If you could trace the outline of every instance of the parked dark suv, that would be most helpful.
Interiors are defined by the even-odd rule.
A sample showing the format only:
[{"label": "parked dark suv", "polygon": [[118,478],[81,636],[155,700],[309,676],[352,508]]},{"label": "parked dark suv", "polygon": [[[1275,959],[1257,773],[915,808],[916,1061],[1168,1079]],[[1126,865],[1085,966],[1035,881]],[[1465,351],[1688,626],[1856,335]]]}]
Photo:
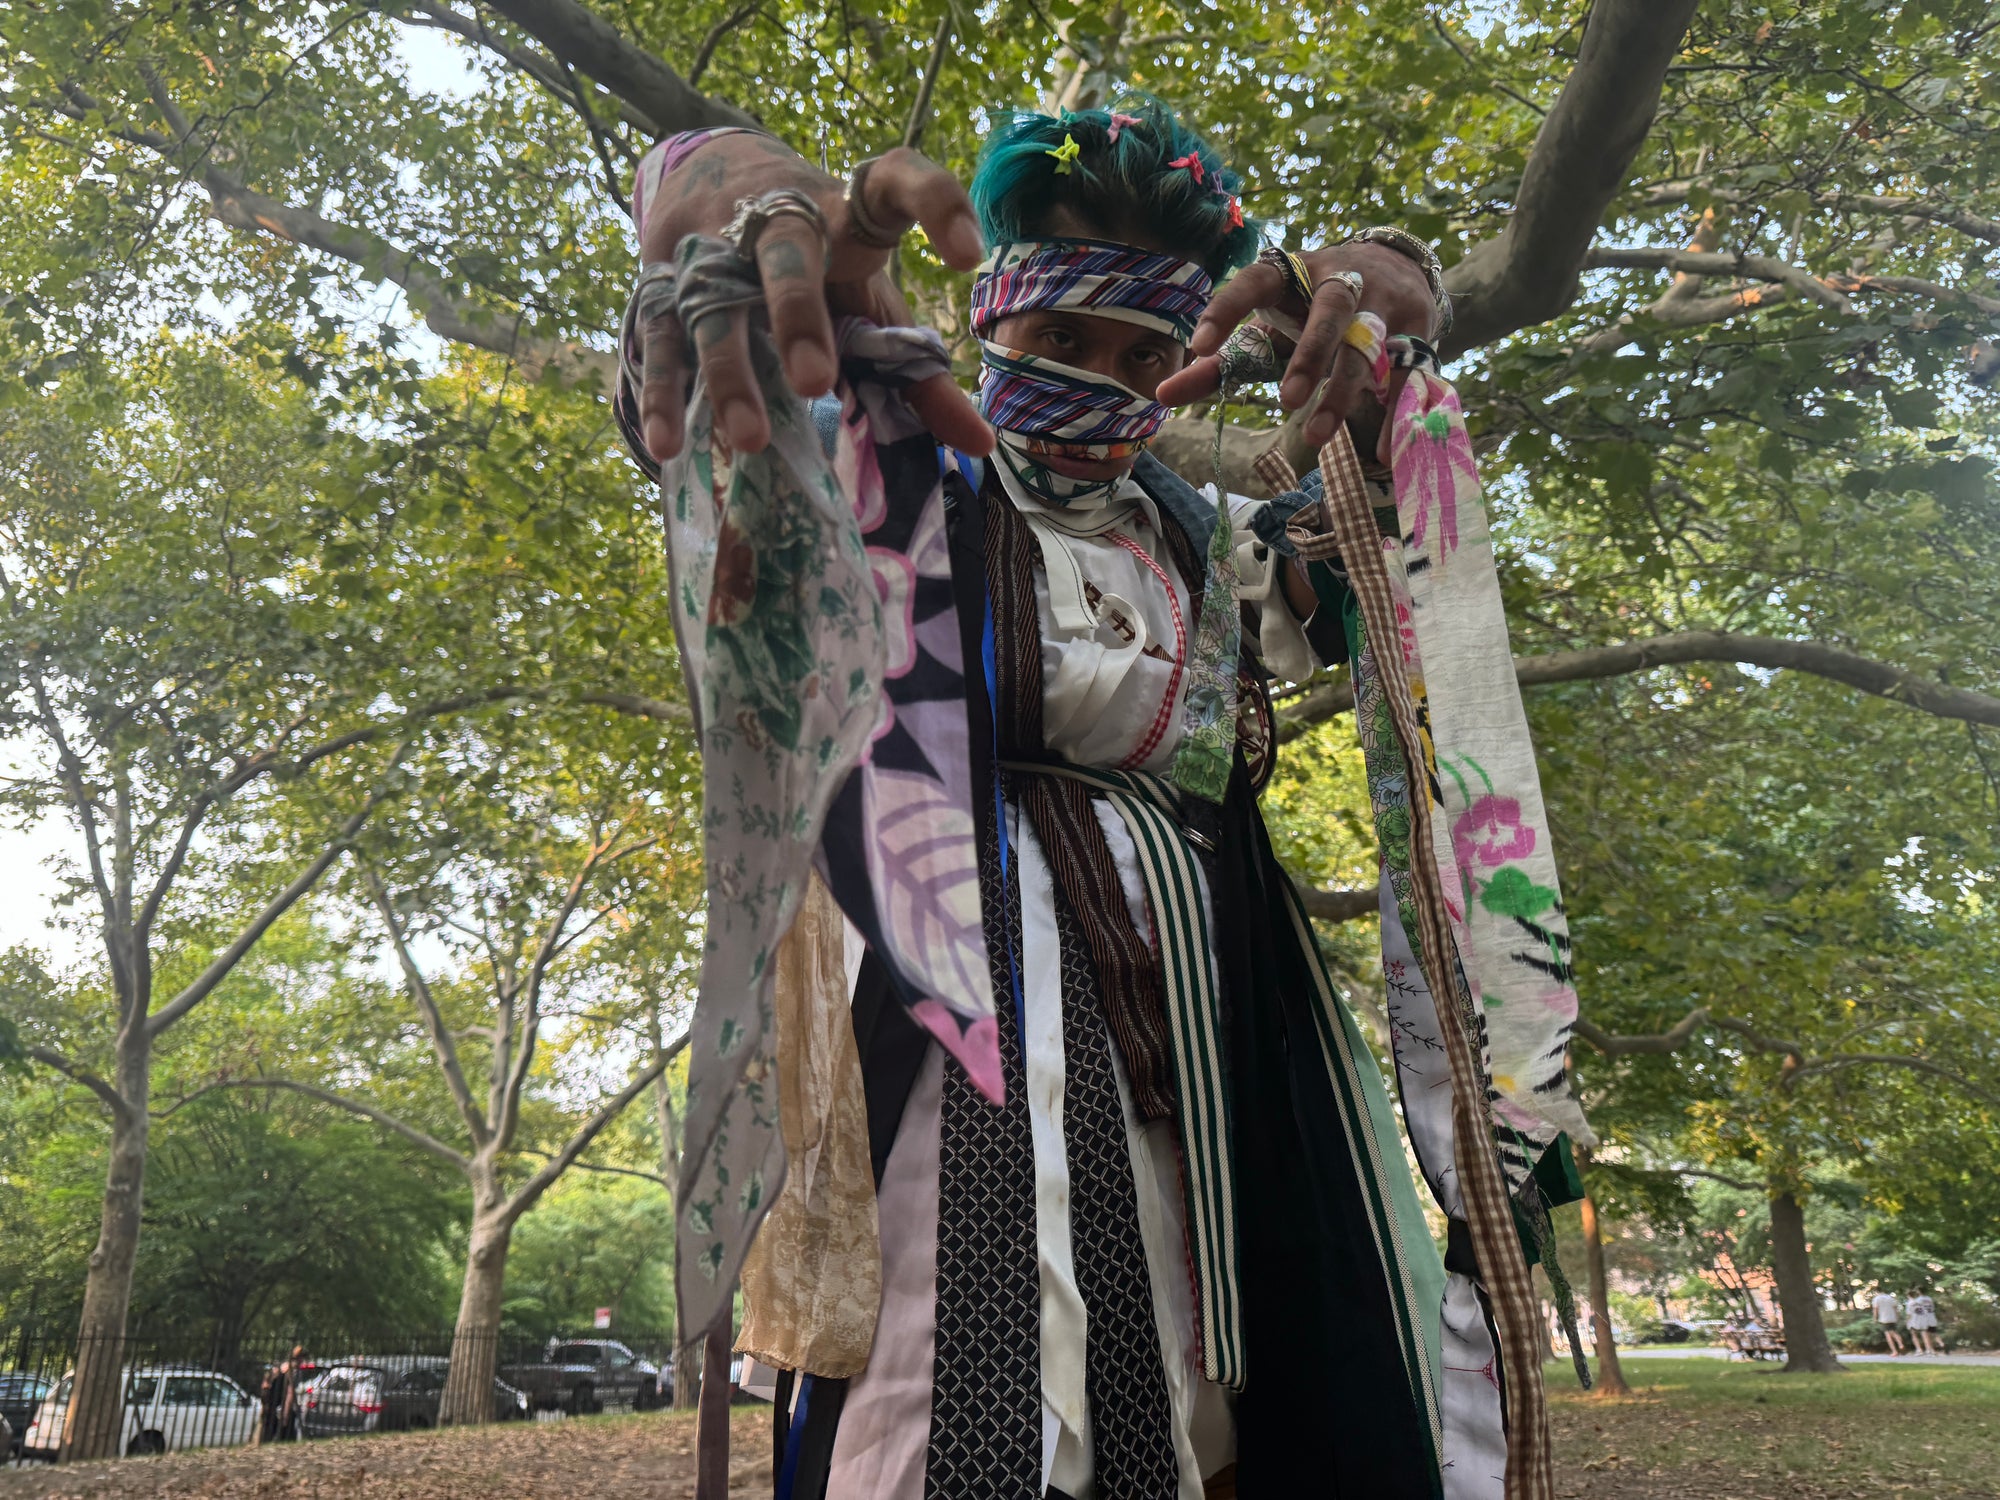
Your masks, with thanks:
[{"label": "parked dark suv", "polygon": [[28,1427],[33,1422],[37,1409],[52,1387],[54,1381],[39,1375],[16,1371],[0,1373],[0,1417],[11,1430],[10,1440],[0,1452],[0,1462],[18,1455]]},{"label": "parked dark suv", "polygon": [[[306,1437],[323,1437],[377,1431],[435,1428],[449,1360],[432,1356],[359,1356],[330,1361],[300,1388],[301,1430]],[[494,1385],[494,1418],[514,1421],[528,1415],[528,1401],[522,1392],[496,1378]]]}]

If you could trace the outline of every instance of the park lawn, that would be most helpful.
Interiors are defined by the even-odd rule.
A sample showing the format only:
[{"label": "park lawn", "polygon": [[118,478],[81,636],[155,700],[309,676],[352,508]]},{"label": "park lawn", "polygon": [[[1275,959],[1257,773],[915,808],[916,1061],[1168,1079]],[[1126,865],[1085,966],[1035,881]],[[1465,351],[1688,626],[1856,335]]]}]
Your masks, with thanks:
[{"label": "park lawn", "polygon": [[1629,1360],[1623,1366],[1633,1397],[1608,1401],[1581,1393],[1567,1363],[1547,1367],[1560,1495],[1567,1500],[1912,1500],[2000,1497],[2000,1368],[1858,1365],[1832,1376],[1786,1375],[1779,1366],[1695,1358]]}]

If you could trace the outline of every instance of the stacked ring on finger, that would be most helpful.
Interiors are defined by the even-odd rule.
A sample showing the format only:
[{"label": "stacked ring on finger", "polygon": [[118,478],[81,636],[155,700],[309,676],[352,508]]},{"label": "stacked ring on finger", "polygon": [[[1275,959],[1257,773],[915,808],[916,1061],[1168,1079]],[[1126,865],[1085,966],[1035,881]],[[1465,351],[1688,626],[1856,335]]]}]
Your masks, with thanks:
[{"label": "stacked ring on finger", "polygon": [[882,158],[867,158],[855,167],[843,195],[848,217],[849,230],[854,240],[868,249],[894,250],[911,227],[907,224],[897,229],[882,221],[868,205],[866,187],[869,175]]},{"label": "stacked ring on finger", "polygon": [[788,215],[803,219],[817,234],[827,258],[831,253],[831,239],[824,213],[810,195],[797,188],[779,188],[738,200],[733,217],[721,232],[721,237],[734,245],[738,253],[747,261],[755,261],[758,243],[774,219]]},{"label": "stacked ring on finger", "polygon": [[1314,284],[1312,290],[1315,298],[1319,291],[1328,285],[1336,283],[1347,288],[1350,292],[1356,307],[1360,305],[1363,293],[1364,279],[1360,272],[1349,270],[1331,272]]},{"label": "stacked ring on finger", "polygon": [[1258,261],[1277,270],[1284,282],[1285,290],[1295,297],[1301,305],[1309,306],[1315,289],[1301,257],[1295,253],[1276,246],[1266,246],[1257,256]]}]

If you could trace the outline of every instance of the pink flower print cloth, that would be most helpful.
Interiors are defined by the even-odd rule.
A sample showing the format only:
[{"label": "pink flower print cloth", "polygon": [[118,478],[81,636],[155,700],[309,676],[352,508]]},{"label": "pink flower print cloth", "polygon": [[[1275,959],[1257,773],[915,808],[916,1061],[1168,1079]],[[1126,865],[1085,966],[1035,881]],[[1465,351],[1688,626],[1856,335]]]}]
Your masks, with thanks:
[{"label": "pink flower print cloth", "polygon": [[1459,890],[1450,893],[1466,979],[1485,1020],[1498,1119],[1544,1144],[1562,1130],[1583,1145],[1594,1139],[1565,1076],[1566,1043],[1578,1014],[1571,947],[1534,754],[1514,668],[1486,510],[1458,397],[1450,385],[1420,365],[1410,371],[1393,422],[1392,467],[1411,617],[1404,633],[1414,639],[1443,805],[1433,827],[1450,839],[1439,869],[1457,871]]}]

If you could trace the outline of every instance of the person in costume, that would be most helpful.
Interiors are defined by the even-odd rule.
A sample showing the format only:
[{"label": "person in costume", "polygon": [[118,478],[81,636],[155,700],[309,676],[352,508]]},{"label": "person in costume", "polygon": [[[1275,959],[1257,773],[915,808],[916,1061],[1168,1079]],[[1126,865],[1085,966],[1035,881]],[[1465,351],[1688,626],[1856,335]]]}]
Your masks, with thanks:
[{"label": "person in costume", "polygon": [[[753,130],[676,136],[646,158],[635,195],[645,264],[624,335],[619,411],[642,462],[660,467],[680,639],[704,754],[710,923],[692,1053],[678,1273],[685,1331],[719,1319],[766,1211],[772,1228],[745,1272],[747,1346],[789,1370],[778,1492],[797,1496],[1498,1496],[1548,1493],[1523,1244],[1560,1198],[1561,1131],[1582,1132],[1562,1067],[1569,958],[1537,788],[1524,796],[1513,723],[1464,722],[1417,665],[1427,637],[1491,677],[1492,653],[1450,633],[1497,617],[1498,598],[1451,592],[1485,535],[1461,420],[1428,347],[1449,317],[1434,257],[1388,230],[1304,255],[1264,251],[1218,153],[1158,101],[1138,96],[1098,112],[1011,115],[990,140],[970,191],[909,151],[866,162],[844,186]],[[1443,1265],[1430,1240],[1375,1061],[1330,980],[1256,808],[1275,740],[1266,682],[1354,667],[1383,858],[1384,938],[1408,1131],[1453,1234]],[[1302,482],[1285,452],[1269,455],[1270,500],[1196,489],[1145,451],[1173,403],[1278,376],[1298,454],[1322,456]],[[976,406],[882,272],[910,225],[974,280],[970,322],[982,353]],[[1537,1021],[1501,1038],[1480,1012],[1500,1003],[1495,964],[1534,978]]]}]

